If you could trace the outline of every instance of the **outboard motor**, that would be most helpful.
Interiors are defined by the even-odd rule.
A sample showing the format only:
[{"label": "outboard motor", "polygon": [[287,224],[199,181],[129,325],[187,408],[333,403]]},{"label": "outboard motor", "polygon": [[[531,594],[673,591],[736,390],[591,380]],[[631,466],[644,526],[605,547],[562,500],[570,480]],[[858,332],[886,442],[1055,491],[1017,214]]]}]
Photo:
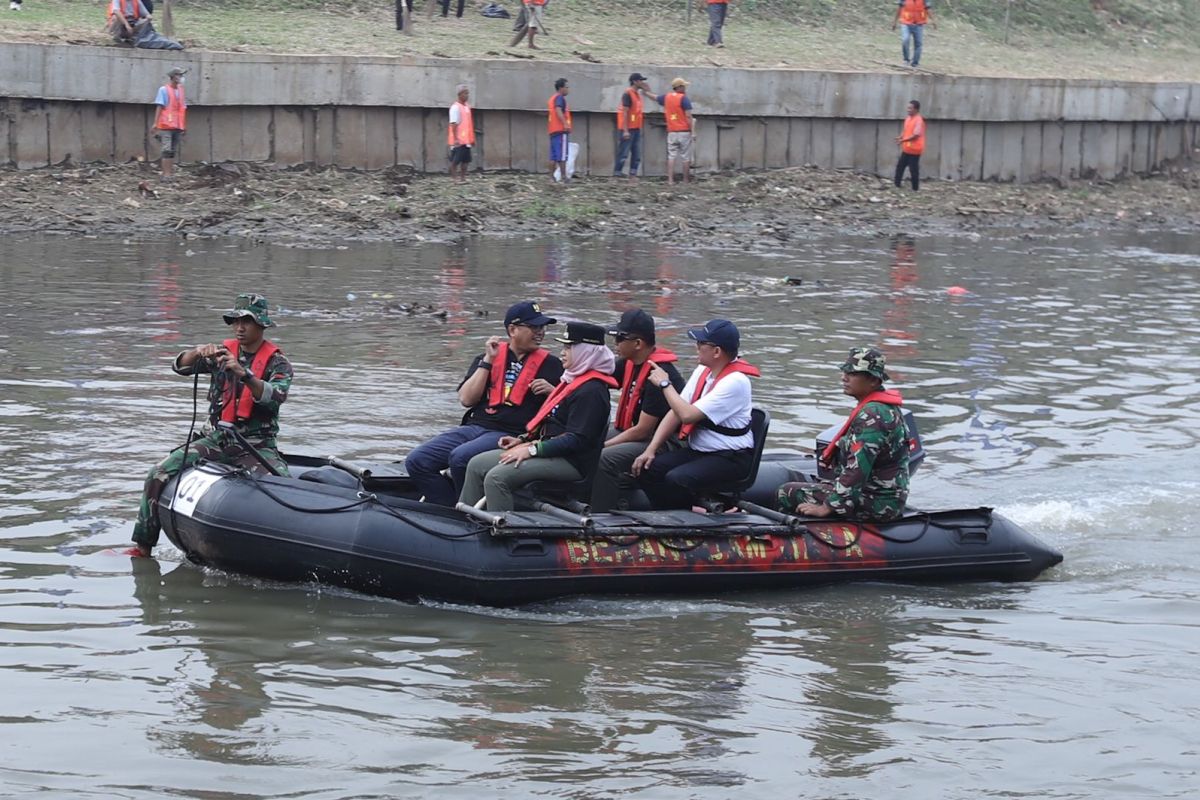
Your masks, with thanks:
[{"label": "outboard motor", "polygon": [[[921,463],[926,456],[916,423],[914,414],[910,411],[904,411],[903,418],[907,429],[909,444],[910,476],[914,475]],[[818,435],[816,443],[816,453],[821,453],[837,435],[841,428],[843,423],[838,423],[823,431]],[[835,474],[833,470],[818,463],[818,476],[822,479],[830,480],[834,478]]]}]

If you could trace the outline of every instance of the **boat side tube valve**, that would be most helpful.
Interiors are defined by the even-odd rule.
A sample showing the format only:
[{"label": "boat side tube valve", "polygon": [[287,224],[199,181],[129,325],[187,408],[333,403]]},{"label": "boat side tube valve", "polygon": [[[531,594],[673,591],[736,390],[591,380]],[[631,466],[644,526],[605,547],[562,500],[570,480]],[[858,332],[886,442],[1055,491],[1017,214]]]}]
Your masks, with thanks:
[{"label": "boat side tube valve", "polygon": [[506,527],[507,521],[504,515],[490,513],[482,509],[477,509],[472,505],[464,503],[460,501],[455,506],[456,510],[481,521],[486,523],[496,529]]},{"label": "boat side tube valve", "polygon": [[546,502],[538,502],[536,506],[538,510],[564,521],[569,522],[586,530],[590,529],[594,526],[594,522],[590,516],[577,514]]},{"label": "boat side tube valve", "polygon": [[743,510],[786,525],[795,533],[806,533],[807,529],[798,517],[771,509],[745,500],[738,500],[738,506]]},{"label": "boat side tube valve", "polygon": [[368,468],[359,467],[335,456],[327,456],[327,462],[329,465],[346,472],[354,476],[361,482],[371,478],[371,470]]}]

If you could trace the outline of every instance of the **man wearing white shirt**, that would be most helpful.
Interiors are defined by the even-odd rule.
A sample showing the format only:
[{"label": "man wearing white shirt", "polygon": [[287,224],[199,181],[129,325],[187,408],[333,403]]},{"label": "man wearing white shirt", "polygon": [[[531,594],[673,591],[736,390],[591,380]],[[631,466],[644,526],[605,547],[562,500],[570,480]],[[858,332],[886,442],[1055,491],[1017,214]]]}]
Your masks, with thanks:
[{"label": "man wearing white shirt", "polygon": [[[760,375],[758,369],[739,358],[740,334],[733,322],[715,318],[702,327],[689,329],[688,336],[696,342],[698,365],[681,393],[671,387],[668,374],[658,366],[648,375],[651,383],[661,388],[670,408],[659,424],[651,441],[633,463],[632,471],[654,508],[687,508],[692,506],[697,495],[742,478],[751,465],[754,445],[751,429],[752,390],[749,378]],[[673,437],[682,441],[682,447],[660,451]]]}]

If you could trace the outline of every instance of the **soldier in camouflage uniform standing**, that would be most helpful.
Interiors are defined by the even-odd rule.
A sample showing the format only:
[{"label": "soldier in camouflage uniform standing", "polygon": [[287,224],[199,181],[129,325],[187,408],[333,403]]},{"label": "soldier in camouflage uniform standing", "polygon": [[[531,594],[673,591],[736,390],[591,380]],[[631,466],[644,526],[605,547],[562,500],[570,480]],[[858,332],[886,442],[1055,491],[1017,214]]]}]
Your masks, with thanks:
[{"label": "soldier in camouflage uniform standing", "polygon": [[127,554],[137,556],[149,556],[159,537],[161,527],[158,512],[160,492],[168,481],[198,460],[238,465],[252,471],[264,471],[256,459],[231,435],[215,427],[219,421],[232,422],[239,433],[280,473],[287,475],[287,466],[277,450],[278,414],[281,405],[287,398],[293,376],[292,366],[280,349],[262,336],[265,329],[276,324],[269,318],[267,298],[254,294],[241,294],[236,299],[234,309],[222,317],[235,336],[219,344],[205,344],[178,354],[172,366],[178,375],[211,374],[208,393],[209,419],[198,437],[186,447],[180,446],[154,467],[147,476],[132,537],[134,545]]},{"label": "soldier in camouflage uniform standing", "polygon": [[909,468],[909,444],[899,392],[882,389],[889,377],[885,370],[885,357],[878,349],[859,348],[851,349],[848,360],[841,365],[843,391],[854,398],[858,404],[833,441],[820,456],[822,463],[837,469],[833,482],[807,483],[786,483],[778,488],[778,507],[780,511],[816,517],[838,516],[880,522],[894,520],[902,515],[908,496]]}]

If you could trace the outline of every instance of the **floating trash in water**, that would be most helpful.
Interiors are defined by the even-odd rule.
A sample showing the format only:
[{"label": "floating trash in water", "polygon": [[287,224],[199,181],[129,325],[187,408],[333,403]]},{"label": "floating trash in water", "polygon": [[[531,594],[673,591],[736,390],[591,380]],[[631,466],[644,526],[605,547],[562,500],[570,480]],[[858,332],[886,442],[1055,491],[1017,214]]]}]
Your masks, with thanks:
[{"label": "floating trash in water", "polygon": [[955,296],[964,296],[970,294],[969,290],[963,287],[955,285],[950,287],[946,290],[948,295]]},{"label": "floating trash in water", "polygon": [[353,293],[347,293],[346,298],[349,301],[353,301],[357,299],[357,296]]}]

